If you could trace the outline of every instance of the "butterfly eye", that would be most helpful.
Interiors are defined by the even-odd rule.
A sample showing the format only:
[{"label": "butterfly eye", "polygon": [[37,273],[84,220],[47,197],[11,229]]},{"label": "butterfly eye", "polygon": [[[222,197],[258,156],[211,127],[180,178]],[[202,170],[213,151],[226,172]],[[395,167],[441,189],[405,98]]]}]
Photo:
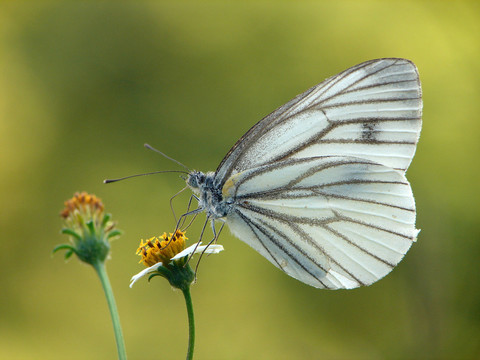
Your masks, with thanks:
[{"label": "butterfly eye", "polygon": [[191,187],[192,188],[198,188],[198,184],[197,177],[195,173],[191,174],[189,174],[187,180],[187,185]]},{"label": "butterfly eye", "polygon": [[205,182],[205,175],[202,173],[196,171],[188,175],[187,184],[188,185],[193,188],[199,188],[201,184],[204,184]]}]

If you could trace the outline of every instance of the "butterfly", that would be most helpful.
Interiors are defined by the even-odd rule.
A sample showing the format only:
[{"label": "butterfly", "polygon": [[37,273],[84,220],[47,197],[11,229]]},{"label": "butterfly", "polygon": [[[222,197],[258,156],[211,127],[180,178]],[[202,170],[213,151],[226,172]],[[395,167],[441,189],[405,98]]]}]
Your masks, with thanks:
[{"label": "butterfly", "polygon": [[421,128],[422,101],[420,80],[416,66],[409,60],[397,58],[383,58],[362,63],[346,70],[305,91],[261,120],[239,139],[223,159],[215,172],[190,171],[186,181],[198,199],[198,209],[191,213],[205,212],[207,219],[213,223],[218,220],[226,223],[234,235],[252,247],[274,265],[292,277],[317,288],[336,289],[349,289],[372,284],[386,275],[399,263],[416,239],[418,231],[415,226],[416,211],[411,186],[404,175],[414,155]]}]

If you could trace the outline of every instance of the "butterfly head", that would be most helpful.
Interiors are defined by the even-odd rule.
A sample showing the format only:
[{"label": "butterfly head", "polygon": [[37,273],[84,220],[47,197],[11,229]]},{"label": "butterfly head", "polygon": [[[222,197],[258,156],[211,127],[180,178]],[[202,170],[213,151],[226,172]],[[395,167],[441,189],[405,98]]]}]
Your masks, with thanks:
[{"label": "butterfly head", "polygon": [[186,180],[187,185],[196,193],[200,192],[200,189],[204,187],[206,179],[206,175],[202,172],[198,171],[193,171],[188,174],[188,176]]}]

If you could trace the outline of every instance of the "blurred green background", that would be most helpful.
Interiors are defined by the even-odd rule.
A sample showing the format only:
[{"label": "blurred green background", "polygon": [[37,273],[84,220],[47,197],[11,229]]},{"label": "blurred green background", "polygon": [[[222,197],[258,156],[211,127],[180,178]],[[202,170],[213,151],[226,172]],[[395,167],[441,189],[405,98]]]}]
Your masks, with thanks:
[{"label": "blurred green background", "polygon": [[[51,256],[52,247],[68,239],[60,234],[62,202],[82,189],[99,195],[125,235],[113,243],[112,257],[107,266],[116,296],[130,359],[181,359],[185,356],[187,331],[185,307],[181,292],[174,292],[164,280],[141,281],[129,290],[129,278],[142,269],[135,252],[139,239],[172,230],[173,222],[168,199],[185,185],[177,174],[163,174],[110,185],[101,184],[103,179],[156,170],[178,169],[177,165],[141,147],[146,141],[194,169],[214,170],[226,152],[246,130],[265,115],[316,83],[362,61],[382,57],[403,57],[413,60],[419,68],[424,93],[424,126],[414,162],[407,173],[417,201],[419,238],[402,263],[386,278],[370,287],[349,291],[319,291],[286,276],[226,230],[219,241],[227,250],[202,262],[197,283],[192,290],[197,322],[196,359],[471,359],[480,357],[479,225],[480,79],[480,6],[473,2],[290,1],[264,2],[143,1],[110,3],[3,2],[0,6],[0,184],[2,205],[0,212],[0,359],[115,359],[116,351],[106,303],[94,271],[73,259],[65,264],[62,255]],[[174,202],[178,213],[185,209],[187,194]],[[198,236],[201,220],[187,234],[193,240]]]}]

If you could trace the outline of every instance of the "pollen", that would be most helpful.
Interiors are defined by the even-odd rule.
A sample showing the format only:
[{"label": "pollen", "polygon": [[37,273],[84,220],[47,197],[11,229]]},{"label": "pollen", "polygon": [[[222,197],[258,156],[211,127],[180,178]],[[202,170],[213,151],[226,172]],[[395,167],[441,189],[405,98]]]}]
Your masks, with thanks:
[{"label": "pollen", "polygon": [[167,237],[166,233],[159,237],[152,237],[146,240],[142,239],[136,253],[137,255],[141,256],[141,260],[138,262],[150,267],[160,262],[163,264],[167,265],[175,255],[179,253],[185,249],[185,240],[187,239],[184,232],[177,230],[174,236],[171,232]]},{"label": "pollen", "polygon": [[65,207],[63,211],[59,214],[65,219],[75,216],[73,215],[79,212],[89,214],[94,216],[101,214],[104,210],[104,206],[100,199],[95,196],[95,195],[84,192],[78,193],[77,191],[72,198],[64,202]]}]

